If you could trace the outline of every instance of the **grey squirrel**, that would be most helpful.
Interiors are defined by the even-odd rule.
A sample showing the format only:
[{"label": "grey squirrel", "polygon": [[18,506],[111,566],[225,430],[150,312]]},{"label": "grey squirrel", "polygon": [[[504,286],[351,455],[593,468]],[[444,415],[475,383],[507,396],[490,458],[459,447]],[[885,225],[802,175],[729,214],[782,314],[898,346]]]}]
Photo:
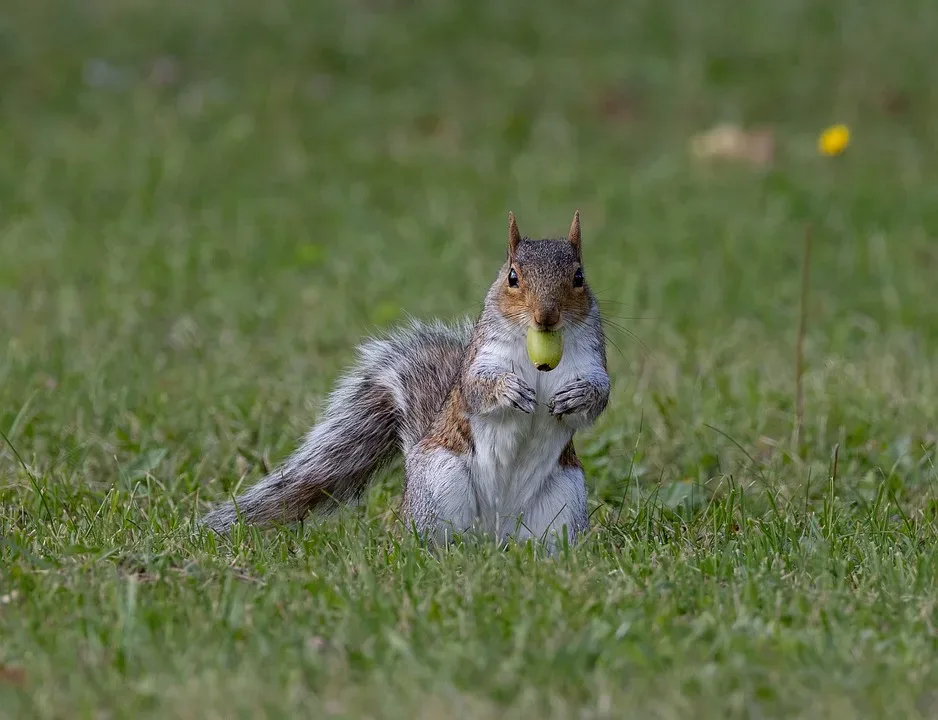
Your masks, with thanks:
[{"label": "grey squirrel", "polygon": [[[485,298],[484,307],[476,322],[454,325],[414,323],[382,339],[370,339],[358,347],[358,359],[330,395],[323,418],[308,432],[303,443],[282,465],[234,500],[210,511],[200,523],[223,535],[238,519],[259,525],[300,520],[310,510],[358,498],[375,472],[400,452],[404,454],[405,476],[402,508],[404,519],[432,541],[446,542],[456,534],[472,531],[497,537],[542,540],[553,549],[564,534],[571,545],[589,528],[584,472],[573,445],[574,432],[591,425],[606,408],[610,390],[604,335],[598,304],[584,277],[579,215],[576,211],[567,239],[523,239],[510,212],[507,258]],[[564,351],[552,369],[534,367],[525,339],[530,330],[560,333]]]}]

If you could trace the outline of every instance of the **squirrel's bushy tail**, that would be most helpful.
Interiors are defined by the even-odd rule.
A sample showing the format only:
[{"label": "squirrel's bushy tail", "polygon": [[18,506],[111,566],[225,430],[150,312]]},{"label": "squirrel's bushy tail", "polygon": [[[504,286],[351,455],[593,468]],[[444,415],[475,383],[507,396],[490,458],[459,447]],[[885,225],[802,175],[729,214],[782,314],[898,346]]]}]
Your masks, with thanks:
[{"label": "squirrel's bushy tail", "polygon": [[468,324],[452,327],[439,324],[425,325],[415,322],[408,328],[385,339],[370,340],[359,347],[357,362],[341,380],[330,396],[322,419],[309,431],[300,447],[279,467],[237,498],[214,509],[201,520],[201,524],[221,533],[226,532],[239,518],[248,523],[263,525],[300,520],[308,511],[333,503],[354,500],[365,489],[371,476],[400,450],[406,451],[422,438],[442,404],[459,370],[471,330]]}]

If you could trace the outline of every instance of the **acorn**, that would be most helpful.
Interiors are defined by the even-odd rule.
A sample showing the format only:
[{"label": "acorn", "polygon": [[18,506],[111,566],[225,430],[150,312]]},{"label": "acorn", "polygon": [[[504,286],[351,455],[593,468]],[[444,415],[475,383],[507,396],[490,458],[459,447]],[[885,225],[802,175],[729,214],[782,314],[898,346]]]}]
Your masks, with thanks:
[{"label": "acorn", "polygon": [[561,331],[541,331],[530,327],[527,333],[526,344],[528,355],[537,370],[546,372],[555,369],[561,360],[563,352],[563,339]]}]

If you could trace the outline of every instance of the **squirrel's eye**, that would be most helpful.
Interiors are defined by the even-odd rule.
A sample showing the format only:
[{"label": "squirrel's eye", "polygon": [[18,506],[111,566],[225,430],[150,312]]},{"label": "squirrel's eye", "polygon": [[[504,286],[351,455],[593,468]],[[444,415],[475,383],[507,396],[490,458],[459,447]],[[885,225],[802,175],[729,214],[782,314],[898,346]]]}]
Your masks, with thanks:
[{"label": "squirrel's eye", "polygon": [[582,269],[578,268],[574,275],[573,282],[573,286],[578,288],[584,286],[584,277]]},{"label": "squirrel's eye", "polygon": [[508,286],[514,288],[518,287],[518,276],[514,268],[510,268],[508,275]]}]

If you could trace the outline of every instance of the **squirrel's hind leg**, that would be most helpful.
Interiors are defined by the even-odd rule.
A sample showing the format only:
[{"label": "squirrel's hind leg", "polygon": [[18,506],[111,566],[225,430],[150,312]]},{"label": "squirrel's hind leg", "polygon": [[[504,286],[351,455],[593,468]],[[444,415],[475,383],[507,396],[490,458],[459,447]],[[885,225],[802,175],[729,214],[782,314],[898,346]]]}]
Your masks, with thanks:
[{"label": "squirrel's hind leg", "polygon": [[407,522],[412,523],[417,532],[431,542],[443,544],[453,541],[454,536],[471,530],[476,514],[476,504],[470,481],[469,469],[466,459],[443,447],[424,440],[416,445],[405,457],[405,485],[403,503],[404,515]]},{"label": "squirrel's hind leg", "polygon": [[513,536],[518,541],[532,540],[543,542],[552,555],[564,542],[564,536],[571,547],[589,528],[584,471],[577,462],[576,466],[559,464],[546,480],[540,492],[535,496],[522,516],[522,521]]}]

